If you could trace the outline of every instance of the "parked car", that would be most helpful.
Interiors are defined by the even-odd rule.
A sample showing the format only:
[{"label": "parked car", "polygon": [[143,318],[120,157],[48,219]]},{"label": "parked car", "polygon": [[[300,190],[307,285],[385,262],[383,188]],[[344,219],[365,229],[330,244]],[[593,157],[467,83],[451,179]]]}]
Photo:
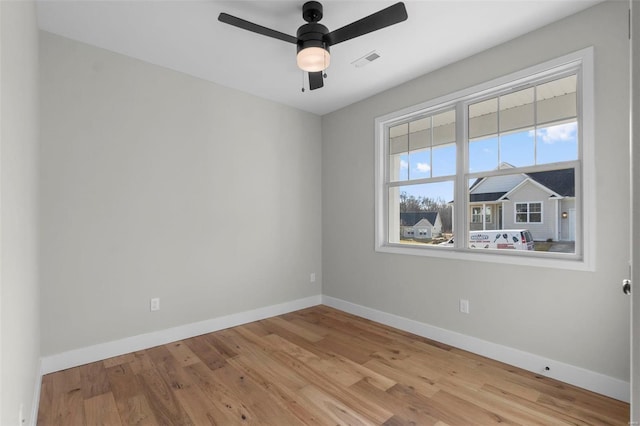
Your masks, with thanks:
[{"label": "parked car", "polygon": [[[501,249],[534,250],[534,243],[533,238],[529,230],[525,229],[518,229],[514,230],[497,230],[471,231],[469,234],[469,248],[476,249]],[[450,239],[439,244],[441,246],[454,246],[454,237],[451,237]]]}]

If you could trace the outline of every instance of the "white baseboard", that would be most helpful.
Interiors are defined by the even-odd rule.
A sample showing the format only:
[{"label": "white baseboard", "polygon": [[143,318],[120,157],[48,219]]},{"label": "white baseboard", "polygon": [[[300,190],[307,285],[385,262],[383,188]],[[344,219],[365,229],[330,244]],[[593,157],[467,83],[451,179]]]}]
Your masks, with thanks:
[{"label": "white baseboard", "polygon": [[[37,419],[38,401],[42,375],[128,353],[192,337],[322,304],[365,318],[499,361],[626,402],[630,401],[630,386],[628,382],[585,369],[505,346],[377,310],[325,295],[319,295],[306,298],[176,327],[73,350],[54,355],[43,357],[41,361],[41,374],[38,378],[32,413],[33,425]],[[549,371],[545,371],[545,367],[549,367]]]},{"label": "white baseboard", "polygon": [[38,367],[36,371],[36,381],[34,387],[34,395],[32,401],[32,405],[28,424],[31,426],[37,426],[37,419],[39,408],[40,397],[41,393],[42,373],[42,363],[41,359],[38,363]]},{"label": "white baseboard", "polygon": [[[512,348],[441,328],[377,310],[332,297],[323,295],[322,300],[323,304],[340,310],[424,337],[505,363],[604,395],[626,402],[630,402],[630,383],[609,376]],[[544,367],[550,367],[547,372]]]},{"label": "white baseboard", "polygon": [[220,317],[135,336],[82,348],[44,357],[41,360],[41,375],[70,368],[124,354],[153,347],[188,338],[232,327],[321,304],[322,296],[318,295],[305,298]]}]

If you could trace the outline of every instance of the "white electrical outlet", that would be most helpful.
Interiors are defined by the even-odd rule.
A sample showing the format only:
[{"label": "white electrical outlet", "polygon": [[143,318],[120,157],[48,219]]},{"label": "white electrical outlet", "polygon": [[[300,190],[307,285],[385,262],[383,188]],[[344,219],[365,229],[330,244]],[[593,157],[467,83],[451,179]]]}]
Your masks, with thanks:
[{"label": "white electrical outlet", "polygon": [[158,311],[160,308],[160,299],[158,298],[153,298],[151,299],[150,300],[150,311]]},{"label": "white electrical outlet", "polygon": [[469,314],[469,301],[465,299],[460,299],[459,304],[460,313],[461,312],[467,314]]},{"label": "white electrical outlet", "polygon": [[310,283],[314,283],[316,280],[316,274],[314,273],[310,273]]}]

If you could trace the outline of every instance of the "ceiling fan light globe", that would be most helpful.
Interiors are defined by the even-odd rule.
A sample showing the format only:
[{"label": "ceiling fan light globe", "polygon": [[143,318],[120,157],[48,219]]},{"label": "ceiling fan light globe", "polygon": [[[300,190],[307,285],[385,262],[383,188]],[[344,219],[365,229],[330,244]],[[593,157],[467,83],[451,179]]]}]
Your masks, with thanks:
[{"label": "ceiling fan light globe", "polygon": [[330,66],[330,54],[326,49],[319,47],[308,47],[299,51],[297,55],[297,64],[300,69],[309,72],[316,72],[324,70]]}]

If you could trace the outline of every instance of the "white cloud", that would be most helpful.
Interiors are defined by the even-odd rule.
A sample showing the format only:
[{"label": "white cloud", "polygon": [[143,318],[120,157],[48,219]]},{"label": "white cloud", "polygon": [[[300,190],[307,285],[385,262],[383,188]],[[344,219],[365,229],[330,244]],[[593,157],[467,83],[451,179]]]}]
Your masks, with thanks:
[{"label": "white cloud", "polygon": [[405,160],[401,160],[400,163],[400,169],[408,169],[408,162]]},{"label": "white cloud", "polygon": [[577,124],[575,122],[553,126],[543,129],[538,130],[538,138],[542,140],[543,143],[548,144],[553,144],[558,142],[569,141],[575,141],[576,136]]},{"label": "white cloud", "polygon": [[418,172],[422,172],[425,173],[430,171],[430,165],[426,163],[417,163],[416,168]]}]

